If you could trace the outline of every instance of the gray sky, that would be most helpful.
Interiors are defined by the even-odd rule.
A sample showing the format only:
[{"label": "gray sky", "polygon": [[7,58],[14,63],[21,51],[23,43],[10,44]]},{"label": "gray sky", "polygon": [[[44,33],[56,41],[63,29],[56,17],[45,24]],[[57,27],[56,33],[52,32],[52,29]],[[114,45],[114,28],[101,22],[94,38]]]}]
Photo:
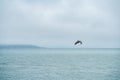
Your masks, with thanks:
[{"label": "gray sky", "polygon": [[[60,47],[67,48],[115,48],[120,48],[120,4],[119,6],[120,0],[1,0],[0,3],[0,44],[29,44],[47,47],[52,47],[56,48]],[[83,45],[80,45],[74,46],[74,41],[79,40],[83,41]]]}]

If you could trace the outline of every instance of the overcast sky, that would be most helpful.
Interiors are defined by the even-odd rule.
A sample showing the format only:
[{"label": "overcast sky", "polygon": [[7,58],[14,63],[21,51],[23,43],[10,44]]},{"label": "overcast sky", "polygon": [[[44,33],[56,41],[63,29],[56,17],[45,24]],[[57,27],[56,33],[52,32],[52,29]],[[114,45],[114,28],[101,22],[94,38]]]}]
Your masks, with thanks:
[{"label": "overcast sky", "polygon": [[[58,48],[80,48],[120,48],[120,0],[0,0],[0,44],[29,44],[41,46],[45,47]],[[83,43],[83,45],[80,45],[74,46],[74,42],[77,40],[81,40]]]}]

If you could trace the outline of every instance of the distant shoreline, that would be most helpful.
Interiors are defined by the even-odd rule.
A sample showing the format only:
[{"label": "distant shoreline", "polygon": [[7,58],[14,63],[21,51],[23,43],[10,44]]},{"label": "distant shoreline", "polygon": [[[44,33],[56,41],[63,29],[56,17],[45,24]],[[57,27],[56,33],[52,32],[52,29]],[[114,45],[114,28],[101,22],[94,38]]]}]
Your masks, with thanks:
[{"label": "distant shoreline", "polygon": [[31,48],[44,48],[46,47],[41,47],[34,45],[0,45],[0,49],[14,49],[21,48],[19,49],[26,48],[24,49]]}]

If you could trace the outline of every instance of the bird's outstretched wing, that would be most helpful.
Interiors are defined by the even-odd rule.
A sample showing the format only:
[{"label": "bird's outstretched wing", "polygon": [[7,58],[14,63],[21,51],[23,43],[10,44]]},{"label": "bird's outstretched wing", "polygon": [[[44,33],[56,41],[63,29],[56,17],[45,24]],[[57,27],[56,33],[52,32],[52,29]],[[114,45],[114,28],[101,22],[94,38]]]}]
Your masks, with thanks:
[{"label": "bird's outstretched wing", "polygon": [[82,41],[78,40],[77,40],[74,45],[77,45],[78,43],[82,44]]},{"label": "bird's outstretched wing", "polygon": [[82,44],[82,41],[79,42]]}]

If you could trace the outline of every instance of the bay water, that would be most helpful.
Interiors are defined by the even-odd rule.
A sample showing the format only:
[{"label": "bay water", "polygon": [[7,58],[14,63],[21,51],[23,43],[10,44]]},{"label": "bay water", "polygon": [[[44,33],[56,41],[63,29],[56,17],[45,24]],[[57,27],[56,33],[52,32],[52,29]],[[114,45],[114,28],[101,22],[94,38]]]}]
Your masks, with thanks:
[{"label": "bay water", "polygon": [[120,80],[120,49],[0,49],[0,80]]}]

